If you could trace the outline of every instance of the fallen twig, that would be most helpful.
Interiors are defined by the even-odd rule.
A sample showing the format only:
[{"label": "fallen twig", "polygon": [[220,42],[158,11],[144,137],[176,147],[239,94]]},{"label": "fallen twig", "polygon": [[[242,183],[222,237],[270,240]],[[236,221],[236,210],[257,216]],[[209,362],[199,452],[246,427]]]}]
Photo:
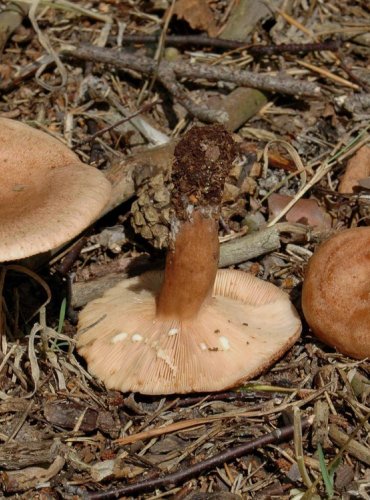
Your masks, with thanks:
[{"label": "fallen twig", "polygon": [[[177,432],[182,430],[200,426],[205,424],[224,419],[229,419],[245,417],[250,418],[277,413],[286,410],[293,404],[289,402],[273,408],[260,409],[260,404],[247,411],[243,408],[205,417],[196,418],[188,420],[184,420],[168,424],[162,427],[157,427],[120,438],[114,441],[114,444],[121,446],[134,443],[138,441],[145,440],[166,434]],[[317,396],[314,390],[314,394],[310,395],[311,399]]]},{"label": "fallen twig", "polygon": [[332,423],[329,427],[329,436],[336,445],[341,447],[345,446],[346,451],[351,455],[355,457],[362,462],[370,466],[370,452],[369,448],[364,445],[360,442],[354,439],[350,441],[348,439],[348,434],[341,431],[339,427]]},{"label": "fallen twig", "polygon": [[343,78],[324,68],[308,63],[304,61],[297,61],[298,64],[329,79],[334,81],[339,84],[343,86],[353,88],[351,89],[357,90],[359,89],[359,85],[353,83]]},{"label": "fallen twig", "polygon": [[341,55],[337,55],[338,58],[340,62],[340,66],[347,74],[353,81],[356,84],[360,87],[366,92],[370,92],[370,87],[367,82],[360,78],[356,75],[353,72],[348,66],[345,62],[343,57]]},{"label": "fallen twig", "polygon": [[42,67],[45,69],[53,63],[53,58],[48,54],[44,54],[35,61],[30,63],[25,66],[20,67],[15,75],[12,80],[8,79],[0,82],[0,90],[2,94],[12,91],[15,87],[19,85],[24,81],[34,76],[38,70]]},{"label": "fallen twig", "polygon": [[[351,451],[348,447],[349,445],[362,427],[369,419],[370,415],[370,412],[367,413],[360,421],[349,435],[346,434],[346,439],[341,440],[340,444],[341,448],[335,456],[329,463],[327,466],[328,470],[341,458],[346,451],[351,452]],[[310,487],[306,490],[305,494],[300,498],[303,500],[311,500],[313,492],[319,483],[324,479],[319,475],[312,483]],[[334,435],[339,436],[334,430]],[[364,454],[368,456],[368,451]],[[333,440],[333,434],[330,436]]]},{"label": "fallen twig", "polygon": [[270,230],[274,228],[266,228],[254,233],[245,235],[245,236],[231,240],[222,244],[220,248],[220,254],[219,267],[226,267],[244,262],[279,249],[280,247],[279,229],[275,227],[275,231]]},{"label": "fallen twig", "polygon": [[95,141],[95,139],[101,136],[105,133],[121,125],[126,122],[130,121],[138,116],[142,113],[144,113],[148,111],[157,104],[160,102],[158,101],[152,101],[154,102],[149,102],[143,105],[140,109],[125,117],[99,130],[90,136],[78,142],[74,147],[75,149],[86,143],[91,143]]},{"label": "fallen twig", "polygon": [[61,263],[56,265],[56,269],[62,277],[63,276],[67,275],[71,269],[78,258],[82,249],[85,245],[87,240],[86,236],[82,236],[72,247],[68,252]]},{"label": "fallen twig", "polygon": [[[152,490],[161,487],[178,484],[196,476],[210,469],[233,460],[249,453],[256,448],[263,447],[269,444],[278,442],[290,439],[293,435],[294,430],[293,425],[287,425],[264,435],[250,440],[245,443],[222,452],[208,459],[196,464],[187,467],[176,472],[163,477],[152,478],[133,484],[119,488],[110,490],[100,493],[87,493],[79,489],[78,493],[83,498],[93,500],[107,500],[121,497],[125,495],[131,495]],[[307,428],[312,424],[313,416],[302,420],[302,430]]]},{"label": "fallen twig", "polygon": [[[121,132],[118,127],[128,120],[134,128],[138,130],[143,137],[150,143],[154,145],[160,145],[169,142],[169,137],[155,128],[140,114],[148,112],[154,106],[161,102],[155,99],[149,103],[143,104],[139,110],[133,112],[123,105],[120,98],[113,90],[104,78],[100,78],[90,75],[84,79],[84,84],[91,99],[98,101],[105,101],[121,115],[125,118],[118,121],[113,118],[108,120],[109,126],[104,129],[105,132],[112,128],[117,128],[117,133]],[[99,131],[98,135],[88,138],[82,142],[87,142],[91,141],[104,132]]]},{"label": "fallen twig", "polygon": [[[72,57],[77,59],[98,62],[112,65],[121,69],[132,70],[145,74],[152,74],[157,71],[158,80],[162,83],[172,92],[178,92],[173,88],[169,88],[169,78],[178,90],[177,78],[206,79],[210,81],[225,81],[235,83],[240,86],[252,87],[267,91],[299,96],[318,96],[321,90],[319,86],[310,82],[301,81],[285,75],[272,76],[268,74],[260,74],[242,70],[238,71],[219,66],[211,66],[203,64],[192,64],[184,61],[178,62],[161,61],[159,65],[153,60],[146,57],[115,50],[96,47],[89,45],[74,47],[69,46],[63,49],[61,54],[66,57]],[[182,101],[184,107],[186,102]]]},{"label": "fallen twig", "polygon": [[[244,41],[240,40],[228,40],[219,38],[215,38],[202,35],[166,35],[166,41],[167,45],[176,46],[193,46],[208,47],[226,50],[244,49],[253,55],[269,55],[286,53],[295,54],[329,50],[330,51],[337,51],[342,44],[342,40],[329,40],[324,42],[312,43],[270,44],[272,45],[252,44],[248,44]],[[148,44],[157,43],[159,39],[159,35],[143,35],[123,35],[121,41],[125,44]]]}]

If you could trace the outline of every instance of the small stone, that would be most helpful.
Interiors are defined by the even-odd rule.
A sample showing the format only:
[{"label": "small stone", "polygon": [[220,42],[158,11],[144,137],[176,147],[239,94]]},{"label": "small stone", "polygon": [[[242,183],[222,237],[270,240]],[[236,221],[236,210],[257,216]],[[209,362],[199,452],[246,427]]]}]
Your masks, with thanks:
[{"label": "small stone", "polygon": [[244,194],[248,194],[253,195],[255,192],[257,188],[257,184],[256,180],[251,177],[247,176],[244,180],[241,187],[241,192]]},{"label": "small stone", "polygon": [[153,236],[153,234],[151,230],[148,226],[144,226],[141,230],[140,233],[143,238],[149,240],[151,240]]},{"label": "small stone", "polygon": [[226,203],[230,202],[234,202],[239,195],[240,193],[240,189],[236,186],[232,184],[226,182],[225,184],[223,196],[222,201]]},{"label": "small stone", "polygon": [[242,224],[243,226],[247,226],[250,232],[254,232],[259,230],[266,225],[266,222],[264,216],[260,213],[262,212],[257,212],[255,213],[251,213],[246,216],[243,220]]},{"label": "small stone", "polygon": [[170,201],[170,191],[167,189],[163,188],[155,192],[154,197],[155,202],[165,205],[169,205]]},{"label": "small stone", "polygon": [[150,207],[146,207],[144,211],[145,218],[148,222],[153,223],[155,223],[159,221],[159,215],[157,211],[153,206],[148,206]]},{"label": "small stone", "polygon": [[143,193],[141,193],[137,201],[138,205],[143,206],[149,205],[150,203],[150,199],[149,195],[145,192]]},{"label": "small stone", "polygon": [[146,222],[143,215],[140,211],[134,211],[133,215],[134,223],[137,226],[143,226],[147,223]]},{"label": "small stone", "polygon": [[163,174],[157,174],[150,179],[149,183],[151,188],[163,188],[164,184],[164,181]]},{"label": "small stone", "polygon": [[166,226],[159,224],[156,225],[152,227],[152,232],[155,239],[154,243],[156,248],[163,248],[168,246],[169,233],[169,229]]},{"label": "small stone", "polygon": [[229,172],[228,177],[230,179],[236,181],[238,181],[240,177],[242,169],[242,164],[240,163],[235,164],[237,165],[233,165],[233,166]]},{"label": "small stone", "polygon": [[165,50],[164,54],[164,58],[168,61],[175,61],[179,59],[180,55],[180,53],[178,49],[174,47],[167,47]]}]

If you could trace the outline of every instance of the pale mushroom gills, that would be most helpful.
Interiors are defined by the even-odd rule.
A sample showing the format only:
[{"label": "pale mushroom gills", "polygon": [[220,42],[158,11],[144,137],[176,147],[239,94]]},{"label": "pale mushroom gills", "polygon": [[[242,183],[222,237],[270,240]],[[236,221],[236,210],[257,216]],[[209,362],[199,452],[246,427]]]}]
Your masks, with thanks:
[{"label": "pale mushroom gills", "polygon": [[223,186],[235,155],[235,145],[229,133],[219,125],[205,127],[193,127],[176,146],[173,176],[171,239],[164,272],[149,272],[135,278],[125,280],[85,307],[80,314],[77,345],[79,352],[86,358],[90,372],[102,380],[108,388],[150,394],[160,394],[217,391],[233,386],[260,373],[273,363],[290,348],[300,335],[301,323],[287,295],[276,287],[242,271],[218,270],[219,243],[218,238],[218,222]]},{"label": "pale mushroom gills", "polygon": [[69,148],[51,136],[20,122],[0,117],[0,174],[1,182],[0,205],[0,262],[26,258],[56,248],[72,239],[93,222],[99,215],[109,200],[111,186],[102,173],[93,167],[83,164]]}]

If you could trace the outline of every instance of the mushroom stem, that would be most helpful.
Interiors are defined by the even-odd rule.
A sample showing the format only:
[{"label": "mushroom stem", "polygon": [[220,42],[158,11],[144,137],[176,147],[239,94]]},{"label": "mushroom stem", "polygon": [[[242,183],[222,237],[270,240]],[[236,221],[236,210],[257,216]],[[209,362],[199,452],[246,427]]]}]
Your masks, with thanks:
[{"label": "mushroom stem", "polygon": [[218,222],[212,215],[212,210],[203,208],[193,212],[191,218],[185,222],[177,220],[171,235],[173,243],[167,255],[166,262],[164,281],[157,300],[157,316],[175,318],[181,320],[194,317],[199,311],[202,306],[211,295],[218,267],[219,250],[218,231]]},{"label": "mushroom stem", "polygon": [[173,218],[170,237],[170,247],[167,255],[164,281],[156,302],[156,316],[179,320],[190,319],[197,315],[203,305],[211,295],[217,272],[219,255],[218,224],[222,196],[225,180],[236,154],[235,144],[229,133],[219,123],[205,127],[193,127],[176,146],[174,154],[175,158],[171,175],[172,182],[174,186],[171,199],[173,212]]},{"label": "mushroom stem", "polygon": [[101,378],[108,388],[153,395],[222,390],[255,376],[277,360],[294,342],[300,334],[301,324],[287,295],[276,287],[242,271],[230,270],[217,271],[219,249],[218,236],[218,221],[225,178],[236,155],[236,146],[232,138],[222,126],[217,124],[205,127],[193,127],[176,146],[171,176],[173,187],[171,200],[172,210],[171,237],[164,278],[162,272],[150,272],[121,282],[98,299],[89,303],[80,314],[77,347],[88,363],[90,372]]}]

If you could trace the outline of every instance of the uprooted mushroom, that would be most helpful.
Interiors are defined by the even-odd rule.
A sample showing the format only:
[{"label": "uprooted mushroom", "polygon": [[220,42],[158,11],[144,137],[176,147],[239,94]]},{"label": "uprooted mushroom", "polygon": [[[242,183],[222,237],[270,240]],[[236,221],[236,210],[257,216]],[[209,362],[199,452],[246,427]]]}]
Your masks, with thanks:
[{"label": "uprooted mushroom", "polygon": [[242,271],[230,270],[218,270],[219,243],[218,238],[218,221],[224,181],[235,155],[235,145],[230,135],[219,124],[201,128],[193,127],[176,146],[172,178],[173,184],[171,238],[164,272],[150,272],[134,278],[125,280],[106,292],[102,298],[90,302],[80,314],[77,345],[80,353],[86,358],[90,372],[102,380],[108,388],[152,394],[185,393],[193,391],[217,391],[237,384],[260,373],[273,363],[289,349],[300,335],[301,323],[287,295],[275,286]]},{"label": "uprooted mushroom", "polygon": [[0,262],[26,258],[56,248],[70,240],[77,235],[97,218],[108,201],[111,189],[110,184],[99,170],[82,163],[72,151],[58,140],[47,134],[20,122],[0,117],[0,171],[1,183],[0,206]]}]

